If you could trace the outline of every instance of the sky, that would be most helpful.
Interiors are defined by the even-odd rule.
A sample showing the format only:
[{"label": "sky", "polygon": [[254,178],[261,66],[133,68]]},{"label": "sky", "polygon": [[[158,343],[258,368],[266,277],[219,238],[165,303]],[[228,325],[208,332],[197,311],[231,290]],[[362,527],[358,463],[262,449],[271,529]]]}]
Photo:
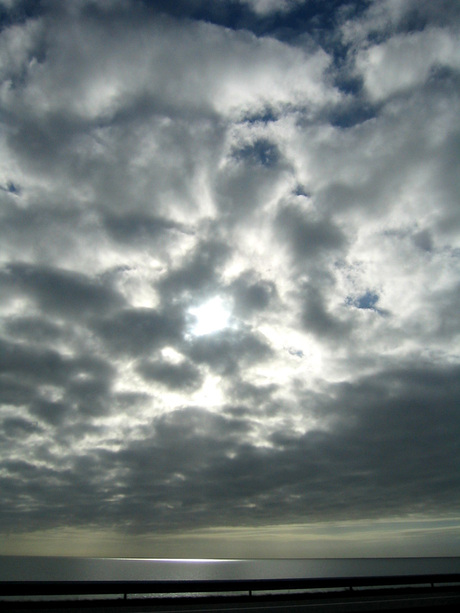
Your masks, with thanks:
[{"label": "sky", "polygon": [[166,557],[319,557],[460,555],[460,120],[460,3],[447,0],[0,0],[0,554],[37,554]]}]

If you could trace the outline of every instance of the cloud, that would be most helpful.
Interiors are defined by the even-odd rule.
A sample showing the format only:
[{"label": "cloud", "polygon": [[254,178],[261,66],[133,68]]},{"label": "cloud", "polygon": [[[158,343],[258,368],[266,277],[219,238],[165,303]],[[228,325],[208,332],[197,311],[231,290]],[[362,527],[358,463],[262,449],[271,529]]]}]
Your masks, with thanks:
[{"label": "cloud", "polygon": [[360,53],[357,58],[357,70],[363,77],[366,89],[371,97],[377,100],[425,83],[427,79],[436,75],[436,71],[441,71],[446,69],[457,70],[460,66],[460,56],[451,35],[440,28],[427,28],[421,32],[397,35],[382,43],[371,47]]},{"label": "cloud", "polygon": [[241,0],[247,3],[254,12],[259,15],[265,15],[278,12],[288,12],[304,2],[302,0]]},{"label": "cloud", "polygon": [[235,304],[235,312],[244,318],[249,317],[254,313],[268,309],[271,304],[276,300],[277,296],[276,287],[273,281],[266,281],[262,279],[258,279],[256,274],[251,274],[251,271],[246,271],[231,283],[230,287]]},{"label": "cloud", "polygon": [[312,219],[308,219],[309,215],[294,206],[287,206],[278,213],[277,223],[280,229],[280,234],[285,233],[296,262],[303,261],[307,261],[314,258],[324,251],[342,249],[345,245],[345,238],[339,228],[335,226],[332,221],[325,219],[319,219],[313,214]]},{"label": "cloud", "polygon": [[184,323],[180,316],[173,313],[167,314],[160,313],[154,309],[142,308],[129,308],[118,312],[110,317],[103,318],[94,322],[94,330],[107,345],[109,349],[117,353],[134,355],[132,356],[147,354],[152,350],[180,338]]},{"label": "cloud", "polygon": [[384,0],[380,2],[372,2],[363,12],[342,24],[342,31],[348,41],[360,43],[364,40],[374,37],[385,39],[395,33],[421,31],[428,25],[453,26],[457,23],[459,12],[458,7],[447,0],[442,0],[435,5],[427,0],[418,1],[414,0]]},{"label": "cloud", "polygon": [[321,294],[321,290],[311,287],[307,287],[305,291],[305,295],[301,320],[305,330],[323,338],[331,337],[335,341],[350,332],[350,323],[331,313],[327,307]]},{"label": "cloud", "polygon": [[167,219],[151,217],[147,215],[139,213],[125,214],[127,215],[111,216],[107,215],[104,221],[109,234],[117,241],[121,243],[133,244],[157,242],[166,237],[164,235],[173,231],[183,231],[181,227],[174,222],[168,221]]},{"label": "cloud", "polygon": [[[326,427],[298,433],[274,430],[265,446],[255,445],[250,438],[258,420],[251,422],[244,416],[223,416],[204,409],[188,407],[155,418],[141,439],[126,440],[118,451],[101,449],[83,456],[66,456],[71,468],[39,468],[23,461],[4,461],[3,468],[21,484],[31,480],[44,489],[47,506],[71,488],[76,488],[78,502],[71,508],[74,525],[81,525],[90,519],[103,525],[106,519],[95,511],[110,500],[109,514],[112,520],[134,531],[206,526],[218,515],[221,525],[228,522],[263,524],[269,521],[315,522],[345,514],[349,520],[404,513],[447,511],[457,502],[458,478],[451,468],[458,434],[456,411],[458,400],[458,368],[438,368],[407,365],[402,369],[382,371],[349,384],[338,384],[316,399],[316,409],[330,420]],[[37,428],[18,420],[7,423],[9,434],[17,428],[33,433]],[[32,509],[27,515],[32,523],[38,520],[37,511]],[[109,491],[105,475],[112,473],[114,481]],[[427,448],[430,452],[430,464],[426,464]],[[56,510],[57,515],[65,510],[61,507]]]},{"label": "cloud", "polygon": [[193,361],[199,364],[207,364],[212,369],[220,373],[229,375],[241,368],[255,364],[261,360],[267,359],[271,354],[270,344],[260,335],[249,331],[239,331],[225,330],[217,334],[194,338],[185,349]]},{"label": "cloud", "polygon": [[[0,102],[3,120],[0,131],[0,417],[1,531],[112,530],[130,546],[141,536],[154,533],[165,542],[189,531],[256,529],[314,524],[412,518],[433,522],[453,516],[458,505],[458,477],[452,460],[458,435],[459,251],[458,9],[452,3],[405,0],[336,3],[251,1],[142,2],[135,0],[3,3],[0,12]],[[213,323],[212,305],[220,310],[218,326]]]},{"label": "cloud", "polygon": [[50,320],[36,316],[13,317],[5,319],[5,327],[7,334],[14,338],[28,340],[43,345],[52,344],[62,337],[64,332],[61,326]]},{"label": "cloud", "polygon": [[138,370],[145,379],[150,380],[157,381],[162,384],[171,389],[192,389],[201,386],[202,381],[202,377],[199,369],[194,366],[190,363],[185,362],[177,364],[159,361],[157,362],[144,362],[139,365]]},{"label": "cloud", "polygon": [[[307,56],[301,49],[292,48],[268,37],[260,40],[244,31],[227,31],[202,21],[193,22],[177,20],[142,9],[142,3],[120,3],[107,11],[81,11],[56,5],[40,25],[46,29],[49,63],[28,65],[30,76],[24,86],[34,101],[34,116],[44,128],[48,124],[45,119],[54,116],[64,121],[64,125],[51,125],[51,135],[41,131],[41,137],[51,144],[56,128],[67,133],[68,119],[79,122],[93,118],[110,116],[128,102],[141,94],[151,96],[153,102],[161,107],[200,109],[220,112],[262,100],[275,104],[289,101],[289,91],[294,87],[294,96],[302,95],[313,103],[331,95],[329,88],[316,78],[327,68],[329,61],[326,54],[320,50]],[[56,93],[49,108],[46,87]],[[127,28],[122,25],[128,16],[131,26]],[[14,99],[15,92],[11,91],[7,101]],[[197,73],[203,88],[196,84]],[[69,34],[62,39],[63,28]],[[67,69],[73,73],[70,79]],[[265,62],[270,57],[270,66]],[[304,78],[295,79],[296,74]]]},{"label": "cloud", "polygon": [[123,304],[123,299],[117,292],[101,283],[84,275],[70,271],[38,266],[17,262],[8,265],[3,274],[4,281],[13,289],[34,299],[45,312],[51,311],[61,316],[76,316],[88,313],[100,313],[114,308]]},{"label": "cloud", "polygon": [[2,423],[3,432],[7,438],[11,437],[13,438],[17,436],[20,437],[26,437],[30,435],[40,431],[40,428],[35,424],[27,420],[20,418],[5,418]]},{"label": "cloud", "polygon": [[2,348],[1,368],[3,373],[9,373],[18,374],[26,380],[30,378],[41,381],[45,383],[59,383],[65,378],[68,372],[70,364],[62,357],[60,353],[54,350],[45,350],[37,349],[32,346],[25,346],[21,343],[14,343],[2,340],[1,344]]},{"label": "cloud", "polygon": [[228,255],[228,248],[226,244],[218,241],[210,239],[197,244],[193,249],[191,253],[187,252],[182,264],[169,270],[159,283],[162,290],[168,294],[179,295],[185,292],[193,290],[199,292],[203,292],[208,291],[218,284],[218,268],[223,265]]}]

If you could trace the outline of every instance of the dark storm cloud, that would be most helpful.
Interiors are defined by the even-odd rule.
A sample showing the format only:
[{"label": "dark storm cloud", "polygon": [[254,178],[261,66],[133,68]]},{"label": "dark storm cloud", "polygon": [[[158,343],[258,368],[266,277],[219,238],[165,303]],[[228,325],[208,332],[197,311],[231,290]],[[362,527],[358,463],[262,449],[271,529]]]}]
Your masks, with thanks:
[{"label": "dark storm cloud", "polygon": [[182,336],[185,322],[180,313],[171,312],[162,313],[150,308],[127,308],[103,319],[96,320],[93,324],[93,328],[110,350],[122,355],[126,354],[135,356],[146,354],[165,345],[170,342],[178,341]]},{"label": "dark storm cloud", "polygon": [[[458,368],[408,367],[359,379],[353,386],[340,385],[333,391],[336,399],[319,398],[317,408],[330,414],[331,425],[324,430],[314,430],[294,436],[281,431],[272,434],[273,448],[258,448],[242,441],[242,432],[251,433],[251,421],[225,420],[202,412],[173,414],[157,428],[157,437],[176,458],[172,465],[165,463],[164,468],[184,475],[174,486],[170,512],[174,515],[174,504],[181,503],[190,514],[219,513],[221,520],[236,512],[242,520],[270,521],[287,516],[298,521],[320,520],[345,511],[348,518],[393,513],[399,509],[409,512],[421,509],[433,512],[447,508],[458,500],[458,477],[455,467],[456,448],[460,425],[456,409],[460,394]],[[199,439],[201,453],[197,455],[191,442]],[[425,466],[427,450],[430,456],[429,466]],[[193,496],[186,496],[185,491],[194,491]],[[186,498],[177,495],[181,489]]]},{"label": "dark storm cloud", "polygon": [[433,240],[430,231],[425,229],[420,231],[413,235],[412,239],[415,245],[424,251],[431,252],[433,248]]},{"label": "dark storm cloud", "polygon": [[308,286],[304,289],[302,300],[301,322],[305,330],[317,336],[322,339],[328,339],[335,341],[342,339],[350,333],[352,322],[331,312],[327,306],[323,296],[321,287]]},{"label": "dark storm cloud", "polygon": [[265,339],[261,335],[248,331],[234,331],[230,329],[210,335],[193,338],[184,348],[188,356],[197,364],[206,364],[213,370],[220,374],[229,375],[235,374],[241,369],[248,365],[256,364],[269,358],[272,354],[272,349]]},{"label": "dark storm cloud", "polygon": [[30,408],[29,410],[32,415],[46,423],[55,426],[61,424],[64,420],[72,414],[72,406],[66,401],[54,401],[43,398],[34,398],[30,403]]},{"label": "dark storm cloud", "polygon": [[10,417],[12,418],[7,418],[2,421],[1,427],[6,437],[16,438],[14,437],[24,438],[33,434],[38,433],[42,430],[37,424],[25,419],[17,417]]},{"label": "dark storm cloud", "polygon": [[460,328],[460,316],[458,306],[460,299],[460,284],[457,284],[444,291],[437,292],[433,292],[434,317],[433,318],[435,336],[448,338],[452,335],[457,335]]},{"label": "dark storm cloud", "polygon": [[311,218],[310,214],[293,205],[289,205],[280,210],[276,219],[276,224],[281,235],[286,237],[289,246],[292,250],[295,260],[302,265],[310,260],[319,256],[325,252],[333,250],[340,250],[346,246],[346,238],[340,228],[336,226],[333,221],[325,218],[321,219]]},{"label": "dark storm cloud", "polygon": [[23,381],[21,377],[16,378],[9,373],[2,373],[0,376],[0,401],[3,405],[16,406],[28,405],[33,401],[35,394],[35,387],[32,385]]},{"label": "dark storm cloud", "polygon": [[218,283],[218,271],[229,255],[229,247],[224,243],[213,239],[200,242],[193,249],[191,253],[186,255],[185,260],[182,264],[176,267],[174,266],[169,269],[159,283],[160,290],[167,296],[179,296],[185,292],[196,291],[197,293],[212,290]]},{"label": "dark storm cloud", "polygon": [[32,112],[29,116],[24,116],[24,109],[18,109],[11,112],[10,120],[12,128],[9,132],[8,139],[11,150],[21,157],[23,164],[34,172],[49,171],[53,166],[55,171],[68,172],[68,160],[67,156],[71,151],[72,141],[88,127],[79,119],[60,112],[52,111],[43,116]]},{"label": "dark storm cloud", "polygon": [[249,316],[253,313],[267,309],[277,297],[276,287],[273,281],[266,281],[262,279],[257,279],[257,275],[251,274],[251,271],[247,271],[239,276],[230,286],[230,289],[234,300],[236,312],[244,317]]},{"label": "dark storm cloud", "polygon": [[226,408],[231,414],[238,413],[250,415],[254,408],[258,409],[262,408],[270,403],[273,395],[279,388],[277,384],[256,385],[244,380],[244,371],[239,378],[235,378],[230,382],[229,391],[233,399],[248,402],[247,406],[242,405],[230,406]]},{"label": "dark storm cloud", "polygon": [[[15,343],[0,338],[0,398],[4,406],[24,406],[29,408],[31,414],[55,425],[72,412],[76,414],[93,416],[105,414],[111,410],[111,386],[115,371],[112,365],[100,357],[83,354],[77,354],[71,357],[52,349],[35,344],[28,345],[23,342]],[[50,386],[52,390],[62,396],[62,400],[51,400],[42,394],[45,387]]]},{"label": "dark storm cloud", "polygon": [[111,409],[111,398],[110,396],[111,382],[104,379],[96,378],[77,378],[70,381],[66,388],[66,395],[68,399],[74,406],[76,405],[80,414],[92,416],[100,416],[109,413]]},{"label": "dark storm cloud", "polygon": [[[51,527],[57,523],[63,525],[71,522],[77,526],[86,521],[90,521],[90,517],[100,506],[91,504],[85,508],[96,492],[90,485],[90,474],[84,479],[70,469],[49,467],[43,464],[39,466],[29,462],[20,460],[2,462],[3,475],[0,482],[3,494],[1,506],[2,514],[6,527],[16,525],[23,530]],[[32,492],[36,503],[35,507],[30,507],[19,517],[15,517],[14,508],[11,503],[16,499],[29,495]],[[44,512],[44,504],[53,506],[53,514]],[[72,500],[78,491],[71,509],[64,500]]]},{"label": "dark storm cloud", "polygon": [[[238,422],[211,414],[206,411],[190,407],[159,418],[152,425],[153,437],[140,439],[133,445],[127,445],[117,452],[99,450],[83,455],[69,455],[66,459],[66,468],[54,467],[37,467],[27,462],[6,460],[1,464],[6,476],[2,477],[4,496],[1,504],[7,524],[15,520],[8,511],[8,502],[20,495],[32,490],[40,505],[26,510],[22,518],[30,527],[70,521],[74,525],[81,525],[88,521],[95,522],[103,515],[111,521],[121,522],[127,530],[137,531],[137,526],[178,527],[177,517],[170,515],[171,507],[177,504],[186,508],[191,504],[190,515],[194,515],[196,502],[202,499],[202,492],[195,492],[184,486],[183,474],[198,477],[197,485],[203,485],[199,476],[200,469],[226,449],[231,448],[231,439],[235,439],[242,430]],[[41,507],[49,504],[55,505],[54,519],[50,521]],[[75,501],[71,508],[61,503],[68,495]],[[106,481],[103,474],[110,474],[111,478]]]},{"label": "dark storm cloud", "polygon": [[0,338],[0,371],[6,374],[19,376],[26,381],[31,379],[46,383],[61,383],[65,381],[71,370],[71,362],[62,357],[58,351],[50,349],[42,349],[20,343],[12,343]]},{"label": "dark storm cloud", "polygon": [[[352,384],[339,384],[330,388],[326,395],[316,397],[316,409],[330,418],[327,427],[295,434],[280,430],[273,431],[270,446],[257,447],[250,441],[258,420],[248,420],[247,415],[223,416],[201,409],[189,407],[155,418],[151,424],[150,435],[124,443],[119,451],[97,450],[84,456],[68,456],[65,462],[74,468],[41,469],[24,462],[4,461],[5,477],[6,504],[12,489],[33,495],[38,504],[26,510],[24,516],[33,524],[46,525],[46,508],[72,491],[73,508],[59,504],[56,509],[56,521],[69,521],[79,526],[91,517],[95,522],[115,521],[129,530],[142,531],[241,522],[262,523],[280,521],[316,521],[333,518],[344,513],[349,518],[390,516],[395,513],[440,513],[458,504],[459,481],[455,458],[460,425],[457,412],[460,395],[458,367],[407,366],[361,378]],[[304,408],[307,417],[312,407]]]},{"label": "dark storm cloud", "polygon": [[5,320],[5,330],[12,338],[21,338],[25,340],[42,344],[52,343],[56,341],[64,335],[64,331],[61,326],[52,321],[40,316],[26,316],[24,317],[11,317]]},{"label": "dark storm cloud", "polygon": [[175,364],[159,361],[145,361],[140,363],[137,370],[146,380],[157,381],[172,390],[194,389],[201,386],[203,379],[199,369],[190,363],[186,362]]},{"label": "dark storm cloud", "polygon": [[53,312],[61,316],[84,316],[91,313],[99,313],[107,311],[123,304],[123,299],[113,288],[105,287],[101,282],[83,274],[51,267],[16,262],[10,264],[1,271],[3,282],[7,284],[11,292],[17,292],[25,294],[35,300],[42,309]]},{"label": "dark storm cloud", "polygon": [[104,221],[106,227],[111,236],[116,240],[122,243],[136,244],[167,239],[167,234],[173,231],[186,232],[186,228],[172,221],[162,218],[155,217],[140,213],[133,213],[129,214],[114,216],[106,215]]},{"label": "dark storm cloud", "polygon": [[75,229],[84,226],[84,216],[82,212],[71,207],[53,206],[48,203],[41,203],[36,207],[23,207],[11,202],[6,201],[2,203],[0,232],[0,236],[6,252],[10,251],[14,253],[19,250],[23,258],[26,254],[39,252],[50,254],[50,259],[54,259],[56,253],[64,244],[68,249],[76,243]]}]

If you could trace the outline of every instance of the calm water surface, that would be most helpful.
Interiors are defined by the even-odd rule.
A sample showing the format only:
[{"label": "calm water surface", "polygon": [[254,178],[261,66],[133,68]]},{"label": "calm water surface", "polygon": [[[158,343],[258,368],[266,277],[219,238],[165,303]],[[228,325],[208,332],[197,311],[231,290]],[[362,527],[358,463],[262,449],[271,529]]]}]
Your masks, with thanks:
[{"label": "calm water surface", "polygon": [[170,580],[222,580],[292,578],[345,577],[424,574],[441,573],[460,573],[460,558],[376,558],[330,559],[228,559],[217,560],[150,559],[43,557],[0,556],[0,581],[75,581]]}]

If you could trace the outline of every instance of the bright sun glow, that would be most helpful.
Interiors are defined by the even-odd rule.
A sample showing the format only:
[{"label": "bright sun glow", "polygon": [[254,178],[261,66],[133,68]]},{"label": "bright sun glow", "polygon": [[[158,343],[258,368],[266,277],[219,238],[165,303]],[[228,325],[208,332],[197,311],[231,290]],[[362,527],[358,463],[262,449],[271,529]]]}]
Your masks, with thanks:
[{"label": "bright sun glow", "polygon": [[230,313],[228,308],[224,302],[220,297],[215,297],[197,307],[190,309],[190,313],[194,316],[195,321],[191,329],[191,333],[197,336],[199,336],[213,333],[227,327],[229,323]]}]

